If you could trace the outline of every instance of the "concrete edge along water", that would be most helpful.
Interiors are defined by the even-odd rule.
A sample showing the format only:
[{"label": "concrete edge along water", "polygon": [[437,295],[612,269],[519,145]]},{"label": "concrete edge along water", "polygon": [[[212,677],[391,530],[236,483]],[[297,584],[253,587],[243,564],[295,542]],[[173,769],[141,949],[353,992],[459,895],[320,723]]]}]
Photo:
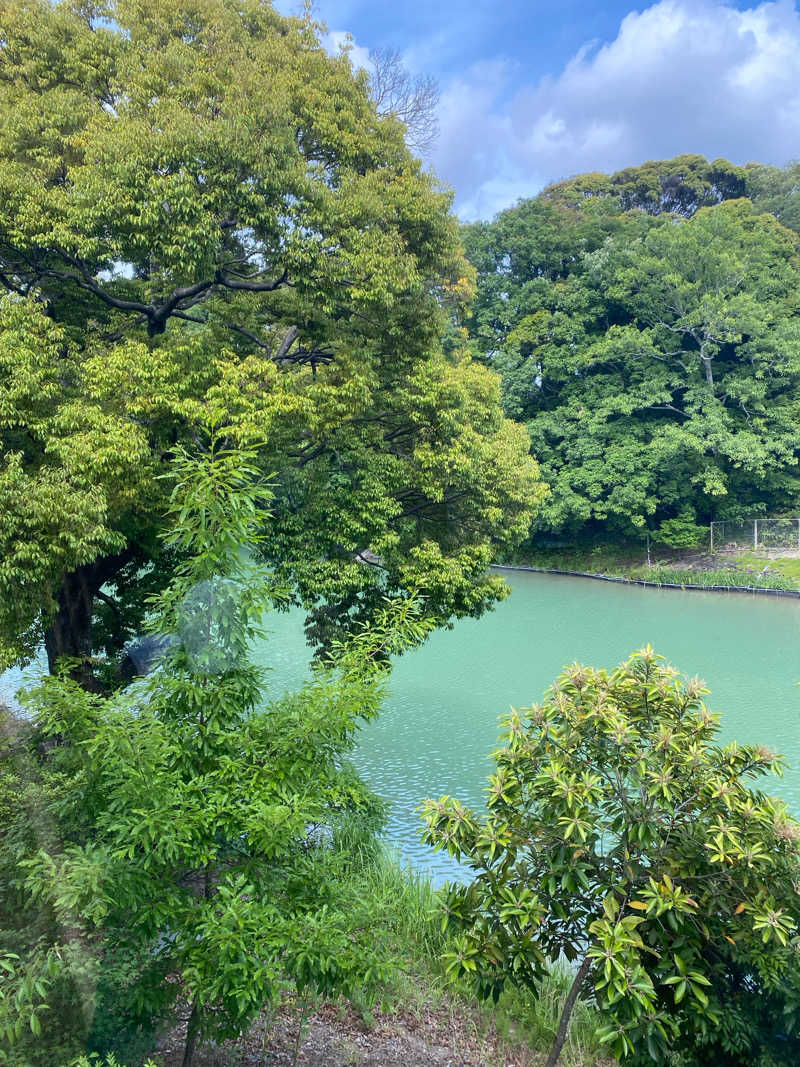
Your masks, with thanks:
[{"label": "concrete edge along water", "polygon": [[800,590],[786,590],[747,586],[699,585],[655,582],[644,579],[636,579],[578,571],[505,564],[491,564],[491,569],[498,569],[578,577],[622,584],[627,584],[659,589],[672,589],[686,591],[744,593],[800,599]]}]

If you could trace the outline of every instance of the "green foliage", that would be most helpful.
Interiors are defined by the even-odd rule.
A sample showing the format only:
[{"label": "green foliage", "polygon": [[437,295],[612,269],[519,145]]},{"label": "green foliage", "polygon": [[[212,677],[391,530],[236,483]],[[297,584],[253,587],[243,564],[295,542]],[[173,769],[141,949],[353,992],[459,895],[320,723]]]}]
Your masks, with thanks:
[{"label": "green foliage", "polygon": [[707,541],[709,536],[708,528],[697,524],[695,520],[695,514],[691,508],[683,508],[675,518],[664,520],[653,534],[653,538],[657,543],[676,548],[684,548],[697,547]]},{"label": "green foliage", "polygon": [[40,849],[56,854],[85,840],[87,823],[92,817],[92,798],[73,787],[82,774],[81,761],[73,748],[62,745],[51,748],[47,759],[41,759],[42,746],[48,744],[35,725],[6,713],[0,719],[0,968],[0,1062],[11,1067],[47,1067],[54,1063],[70,1063],[78,1051],[104,1044],[130,1059],[152,1046],[153,1032],[124,1001],[132,973],[146,962],[146,952],[136,948],[126,953],[115,953],[100,941],[84,938],[81,920],[73,915],[66,925],[55,915],[50,901],[37,899],[29,892],[22,861]]},{"label": "green foliage", "polygon": [[404,146],[402,123],[379,114],[346,55],[328,56],[308,18],[284,18],[259,0],[121,0],[99,8],[65,0],[2,0],[0,107],[0,470],[0,655],[4,663],[29,657],[45,638],[51,666],[65,654],[85,662],[72,675],[92,688],[91,657],[101,648],[113,653],[142,626],[146,597],[164,587],[173,569],[159,536],[171,482],[162,478],[175,446],[192,447],[192,428],[201,416],[226,427],[231,444],[259,443],[255,463],[275,498],[260,551],[294,586],[311,617],[313,640],[326,642],[373,617],[386,594],[401,600],[410,588],[423,589],[437,621],[480,612],[507,592],[501,581],[484,573],[496,547],[519,541],[543,492],[524,431],[502,418],[497,380],[459,350],[444,356],[439,337],[453,326],[472,287],[449,197]]},{"label": "green foliage", "polygon": [[513,554],[508,563],[544,569],[567,570],[608,575],[627,576],[646,565],[646,540],[626,542],[622,539],[609,542],[579,541],[570,544],[560,543],[553,544],[537,537]]},{"label": "green foliage", "polygon": [[800,175],[800,164],[795,160],[783,168],[753,163],[747,165],[745,169],[746,194],[757,206],[759,210],[771,213],[785,226],[800,233],[800,185],[797,180]]},{"label": "green foliage", "polygon": [[779,573],[772,573],[763,568],[759,571],[737,567],[721,568],[708,570],[671,567],[660,565],[656,565],[650,568],[641,568],[634,572],[632,576],[659,583],[701,587],[758,588],[784,590],[798,590],[797,582]]},{"label": "green foliage", "polygon": [[[583,255],[600,248],[608,237],[629,230],[634,222],[620,217],[619,212],[602,202],[589,201],[580,212],[565,210],[563,206],[542,196],[521,202],[516,207],[503,212],[491,223],[481,222],[463,227],[464,249],[478,273],[478,286],[467,323],[471,337],[484,357],[493,359],[507,348],[511,333],[517,331],[515,343],[528,356],[537,344],[537,304],[552,286],[580,269]],[[516,418],[520,414],[506,395],[506,408]]]},{"label": "green foliage", "polygon": [[[33,815],[20,805],[7,813],[8,837],[17,844],[11,867],[18,916],[33,907],[50,920],[41,937],[10,961],[11,980],[0,1006],[5,1039],[15,1038],[21,1009],[35,1032],[59,1028],[49,996],[60,973],[67,976],[86,1019],[91,1019],[103,970],[113,960],[117,982],[126,971],[122,999],[133,1022],[144,1026],[188,1004],[188,1056],[197,1040],[236,1037],[289,978],[299,988],[328,996],[371,988],[385,976],[390,962],[369,937],[369,899],[349,897],[341,878],[343,855],[329,846],[343,820],[379,820],[382,808],[345,761],[360,724],[377,713],[388,654],[423,640],[431,626],[414,598],[378,609],[373,630],[362,629],[300,690],[260,707],[262,675],[249,659],[250,642],[261,633],[261,616],[282,590],[245,552],[261,537],[269,498],[262,480],[254,480],[257,450],[232,449],[213,432],[209,452],[198,460],[176,448],[167,542],[184,557],[167,587],[151,605],[153,632],[170,638],[156,671],[111,699],[89,694],[65,674],[47,678],[25,698],[37,732],[26,749],[53,799],[32,808],[46,822],[47,834],[38,834]],[[102,1045],[102,1034],[89,1034],[89,1044]],[[53,1055],[44,1043],[37,1056]],[[67,1037],[81,1038],[79,1025]]]},{"label": "green foliage", "polygon": [[736,166],[721,158],[710,162],[702,156],[685,154],[669,160],[649,161],[641,165],[625,168],[609,176],[604,174],[584,174],[547,187],[541,196],[548,200],[577,208],[596,198],[606,200],[618,211],[642,211],[653,216],[665,213],[689,217],[701,208],[713,206],[725,200],[742,198],[749,189],[750,169]]},{"label": "green foliage", "polygon": [[716,745],[718,722],[701,701],[706,691],[698,680],[686,682],[647,648],[611,673],[573,665],[560,677],[544,704],[509,714],[488,787],[488,813],[482,818],[449,797],[425,805],[426,841],[468,861],[474,880],[450,888],[443,921],[458,934],[447,960],[452,975],[473,978],[480,996],[499,995],[506,983],[535,988],[542,981],[548,959],[578,960],[575,985],[593,999],[604,1020],[598,1035],[610,1052],[666,1065],[676,1050],[691,1064],[715,1062],[744,1066],[791,1062],[800,1053],[800,971],[797,966],[799,906],[795,887],[800,873],[800,828],[781,804],[749,783],[781,768],[780,758],[760,746]]},{"label": "green foliage", "polygon": [[[82,1056],[73,1062],[72,1067],[123,1067],[113,1054],[109,1054],[106,1058],[101,1058],[94,1056]],[[147,1060],[142,1067],[157,1067],[157,1065],[151,1060]]]},{"label": "green foliage", "polygon": [[[477,227],[466,240],[480,277],[472,331],[484,353],[502,373],[506,411],[529,426],[533,449],[552,492],[535,521],[539,529],[575,534],[602,530],[629,537],[648,528],[673,537],[684,511],[693,512],[700,526],[712,517],[791,510],[800,493],[797,470],[800,339],[798,312],[800,265],[796,235],[740,199],[693,211],[689,218],[612,210],[608,199],[589,197],[586,208],[569,207],[552,197],[523,204],[502,214],[491,226]],[[606,240],[585,237],[601,218]],[[556,263],[550,251],[555,234],[565,247]]]}]

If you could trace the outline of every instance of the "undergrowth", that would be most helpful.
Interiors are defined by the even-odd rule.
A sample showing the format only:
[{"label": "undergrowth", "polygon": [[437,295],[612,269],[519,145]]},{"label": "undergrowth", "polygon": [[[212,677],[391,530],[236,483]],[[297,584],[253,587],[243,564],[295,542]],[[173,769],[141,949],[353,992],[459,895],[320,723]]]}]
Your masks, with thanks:
[{"label": "undergrowth", "polygon": [[762,569],[767,565],[770,573],[779,575],[794,583],[793,588],[800,586],[800,558],[793,556],[782,556],[771,559],[765,564],[764,559],[751,552],[736,558],[737,566],[751,570],[757,568]]},{"label": "undergrowth", "polygon": [[[372,937],[383,939],[392,952],[395,964],[393,980],[384,992],[383,1008],[421,1014],[430,1006],[442,1008],[448,1001],[460,1011],[472,1013],[478,1032],[488,1033],[493,1027],[500,1039],[515,1048],[524,1047],[534,1054],[546,1054],[552,1044],[573,974],[568,964],[555,964],[536,994],[508,987],[496,1005],[477,1002],[471,985],[447,981],[439,961],[448,944],[448,935],[442,928],[439,894],[428,877],[402,863],[399,857],[381,842],[362,851],[362,863],[356,863],[348,876],[352,879],[352,891],[367,895],[372,903]],[[579,1001],[571,1018],[567,1041],[559,1061],[562,1067],[588,1067],[599,1060],[602,1050],[594,1035],[598,1020],[592,1006]],[[370,1006],[356,1005],[369,1026],[371,1019]]]},{"label": "undergrowth", "polygon": [[759,588],[781,590],[797,590],[797,583],[787,577],[764,570],[758,572],[750,569],[728,568],[721,568],[713,570],[697,570],[661,567],[654,567],[647,569],[639,569],[630,576],[659,584],[675,584],[685,586],[739,588]]}]

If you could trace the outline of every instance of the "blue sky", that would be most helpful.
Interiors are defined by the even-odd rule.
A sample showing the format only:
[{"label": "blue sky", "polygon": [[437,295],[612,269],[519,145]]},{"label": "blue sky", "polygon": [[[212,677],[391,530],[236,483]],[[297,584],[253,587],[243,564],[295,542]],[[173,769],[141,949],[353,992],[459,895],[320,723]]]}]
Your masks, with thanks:
[{"label": "blue sky", "polygon": [[[334,43],[350,32],[354,40],[353,62],[365,62],[368,49],[387,45],[401,50],[411,70],[436,76],[440,85],[439,138],[427,162],[456,193],[456,209],[463,218],[487,218],[551,181],[587,170],[608,170],[684,152],[781,164],[800,156],[800,17],[794,0],[660,0],[635,6],[619,0],[557,0],[551,4],[536,0],[442,0],[435,6],[428,0],[317,0],[313,12],[328,25]],[[280,11],[295,13],[297,0],[277,0]]]}]

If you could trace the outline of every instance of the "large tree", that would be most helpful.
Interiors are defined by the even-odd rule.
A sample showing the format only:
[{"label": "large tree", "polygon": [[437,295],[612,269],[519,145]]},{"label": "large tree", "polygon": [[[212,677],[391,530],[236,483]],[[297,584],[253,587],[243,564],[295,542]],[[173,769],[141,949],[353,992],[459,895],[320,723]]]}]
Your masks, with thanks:
[{"label": "large tree", "polygon": [[[557,206],[547,202],[521,205],[498,219],[483,239],[511,232],[514,240],[498,239],[494,267],[490,257],[476,258],[480,273],[475,332],[490,361],[503,369],[506,411],[526,423],[552,494],[539,517],[540,526],[557,530],[608,527],[627,534],[646,527],[656,530],[689,508],[689,519],[779,510],[794,506],[800,495],[797,460],[800,443],[797,396],[800,383],[800,259],[796,235],[743,199],[700,209],[689,218],[634,211],[623,216],[591,214],[559,231],[552,222]],[[572,256],[552,241],[552,235],[573,236]],[[593,239],[599,220],[609,233],[602,242]],[[479,235],[468,236],[471,253]]]},{"label": "large tree", "polygon": [[63,653],[80,658],[84,683],[94,684],[89,659],[101,646],[115,651],[137,627],[146,591],[163,581],[157,535],[170,485],[160,476],[174,446],[191,437],[200,418],[225,426],[231,443],[258,442],[261,467],[275,494],[275,510],[262,547],[266,558],[293,580],[319,639],[368,615],[381,595],[421,588],[437,620],[480,611],[503,594],[502,582],[484,574],[495,547],[522,537],[542,490],[523,430],[502,419],[497,380],[456,352],[444,357],[439,340],[471,287],[448,197],[408,152],[399,120],[380,116],[345,55],[329,57],[308,20],[283,18],[257,0],[124,0],[106,5],[3,0],[0,13],[0,375],[0,653],[5,662],[26,657],[44,640],[51,664]]}]

